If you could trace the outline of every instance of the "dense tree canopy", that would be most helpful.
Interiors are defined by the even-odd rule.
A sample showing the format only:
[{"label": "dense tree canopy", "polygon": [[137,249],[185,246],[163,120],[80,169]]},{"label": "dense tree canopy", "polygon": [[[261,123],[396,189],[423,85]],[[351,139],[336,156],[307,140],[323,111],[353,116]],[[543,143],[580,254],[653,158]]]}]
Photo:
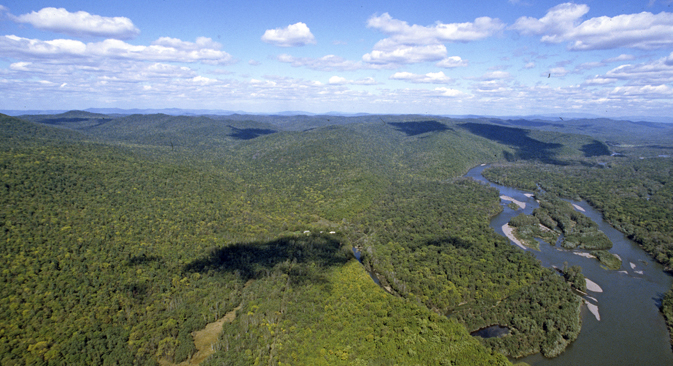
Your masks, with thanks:
[{"label": "dense tree canopy", "polygon": [[[249,364],[278,362],[284,364],[507,364],[503,354],[518,356],[540,351],[550,357],[560,353],[579,331],[579,302],[561,276],[540,267],[533,257],[511,246],[488,227],[489,218],[501,209],[496,191],[458,176],[482,162],[540,158],[526,144],[545,146],[543,159],[582,158],[604,147],[586,136],[508,129],[517,139],[494,140],[492,127],[410,116],[354,119],[336,118],[334,124],[315,118],[259,118],[254,120],[156,115],[110,116],[73,112],[65,115],[25,117],[41,124],[0,115],[0,221],[1,287],[0,362],[4,365],[151,364],[187,361],[196,351],[191,333],[238,307],[234,321],[226,325],[208,364]],[[467,333],[495,323],[512,328],[511,336],[479,341]],[[350,253],[352,246],[361,248],[366,266],[378,274],[387,293],[372,282]],[[638,225],[665,231],[656,218]],[[658,196],[666,191],[654,179],[650,184]]]}]

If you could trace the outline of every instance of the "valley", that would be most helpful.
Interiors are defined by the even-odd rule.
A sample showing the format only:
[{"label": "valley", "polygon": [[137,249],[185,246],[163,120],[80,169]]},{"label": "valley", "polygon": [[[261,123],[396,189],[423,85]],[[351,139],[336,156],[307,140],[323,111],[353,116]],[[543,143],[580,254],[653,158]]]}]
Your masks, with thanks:
[{"label": "valley", "polygon": [[[494,230],[491,219],[512,209],[501,204],[502,193],[523,203],[532,199],[503,192],[464,175],[477,165],[492,164],[482,175],[492,182],[565,199],[584,200],[610,223],[650,254],[662,275],[673,263],[671,172],[673,145],[665,137],[673,131],[667,124],[643,125],[619,121],[611,130],[605,120],[569,121],[565,127],[545,122],[387,115],[345,116],[216,116],[110,115],[73,111],[56,115],[0,116],[0,237],[2,260],[0,362],[4,365],[152,365],[187,362],[199,356],[192,334],[231,314],[212,346],[214,352],[200,365],[244,365],[257,364],[326,365],[450,364],[459,365],[507,364],[537,353],[553,360],[585,332],[587,314],[581,314],[581,299],[549,263],[514,245]],[[587,249],[611,249],[590,223],[584,221],[585,232],[573,242]],[[658,322],[673,324],[673,294],[670,290],[656,299],[641,299],[663,307]],[[513,331],[504,337],[486,339],[470,336],[470,332],[493,325],[507,326]],[[618,272],[599,267],[599,261],[575,256],[583,271]],[[619,141],[616,129],[639,131]],[[385,290],[374,283],[365,270],[375,272]],[[354,257],[352,247],[360,248],[362,266]],[[562,215],[545,214],[561,223]]]}]

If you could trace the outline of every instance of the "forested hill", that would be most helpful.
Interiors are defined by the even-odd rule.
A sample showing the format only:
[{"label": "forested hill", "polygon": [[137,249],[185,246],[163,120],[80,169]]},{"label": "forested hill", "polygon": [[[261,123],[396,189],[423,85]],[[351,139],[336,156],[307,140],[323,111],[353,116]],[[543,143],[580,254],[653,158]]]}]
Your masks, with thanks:
[{"label": "forested hill", "polygon": [[0,139],[4,141],[4,145],[9,146],[32,142],[45,141],[51,143],[68,142],[83,139],[84,135],[76,131],[68,129],[51,128],[40,124],[1,114],[0,115]]},{"label": "forested hill", "polygon": [[[503,355],[519,356],[540,351],[549,356],[558,355],[579,332],[579,302],[559,276],[542,268],[531,256],[515,248],[489,228],[488,219],[502,208],[496,190],[459,177],[471,166],[489,162],[526,159],[564,164],[578,161],[589,165],[596,156],[610,152],[602,141],[582,135],[530,130],[471,120],[434,119],[418,116],[341,117],[334,125],[320,117],[285,118],[281,124],[272,118],[221,118],[156,115],[102,115],[75,111],[59,115],[26,116],[24,120],[0,115],[0,261],[3,269],[0,290],[0,363],[4,365],[167,364],[188,360],[197,352],[191,333],[230,313],[234,318],[211,347],[216,351],[204,364],[453,364],[507,364]],[[513,331],[504,341],[492,344],[469,336],[468,332],[494,323],[509,327]],[[351,253],[352,246],[360,247],[367,267],[377,272],[390,293],[373,284]],[[532,313],[521,309],[526,302],[549,304]]]}]

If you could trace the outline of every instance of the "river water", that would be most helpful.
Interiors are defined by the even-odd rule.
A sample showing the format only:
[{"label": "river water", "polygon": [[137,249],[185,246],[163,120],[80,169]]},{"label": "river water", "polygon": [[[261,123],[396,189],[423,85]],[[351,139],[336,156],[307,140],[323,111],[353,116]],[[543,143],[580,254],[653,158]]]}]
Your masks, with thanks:
[{"label": "river water", "polygon": [[[622,268],[614,271],[603,269],[596,259],[582,257],[562,248],[540,243],[540,251],[529,249],[544,267],[563,267],[564,263],[581,266],[584,276],[599,285],[603,292],[588,291],[585,300],[590,304],[597,306],[600,320],[583,304],[582,309],[582,329],[577,339],[558,357],[549,360],[538,354],[518,360],[533,365],[673,365],[673,355],[666,326],[658,307],[664,294],[673,285],[673,278],[665,273],[662,266],[651,259],[649,255],[618,231],[602,220],[602,215],[586,203],[566,200],[586,210],[583,214],[595,221],[612,242],[614,247],[609,251],[622,259]],[[506,206],[509,201],[502,201],[504,211],[492,219],[490,225],[497,233],[504,235],[502,228],[512,217],[521,213],[530,214],[538,205],[533,198],[526,196],[531,193],[495,184],[486,180],[480,173],[488,166],[479,166],[470,170],[465,176],[486,183],[499,190],[500,194],[525,203],[525,210],[513,210]]]}]

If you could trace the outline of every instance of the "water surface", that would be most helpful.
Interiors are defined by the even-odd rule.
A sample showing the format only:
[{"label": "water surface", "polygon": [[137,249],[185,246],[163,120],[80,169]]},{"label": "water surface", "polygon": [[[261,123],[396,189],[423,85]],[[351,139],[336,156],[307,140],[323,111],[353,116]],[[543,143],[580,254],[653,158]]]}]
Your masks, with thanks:
[{"label": "water surface", "polygon": [[[604,292],[588,292],[587,301],[598,306],[600,321],[583,305],[582,310],[582,329],[577,339],[558,357],[549,360],[538,354],[520,360],[533,365],[673,365],[673,358],[667,329],[659,308],[663,294],[673,285],[673,278],[665,273],[662,266],[651,259],[649,255],[602,219],[602,215],[586,203],[566,200],[583,208],[585,215],[595,221],[613,243],[612,253],[622,258],[622,268],[614,271],[604,269],[596,259],[582,257],[560,247],[540,242],[540,252],[529,249],[544,267],[563,267],[564,263],[581,266],[585,276],[599,285]],[[504,211],[492,219],[490,225],[498,233],[503,235],[502,228],[511,218],[523,212],[529,214],[539,206],[534,199],[525,195],[532,193],[488,182],[480,173],[488,166],[479,166],[471,170],[465,175],[496,188],[504,195],[526,203],[526,209],[513,210],[506,206],[507,201],[502,201]]]}]

